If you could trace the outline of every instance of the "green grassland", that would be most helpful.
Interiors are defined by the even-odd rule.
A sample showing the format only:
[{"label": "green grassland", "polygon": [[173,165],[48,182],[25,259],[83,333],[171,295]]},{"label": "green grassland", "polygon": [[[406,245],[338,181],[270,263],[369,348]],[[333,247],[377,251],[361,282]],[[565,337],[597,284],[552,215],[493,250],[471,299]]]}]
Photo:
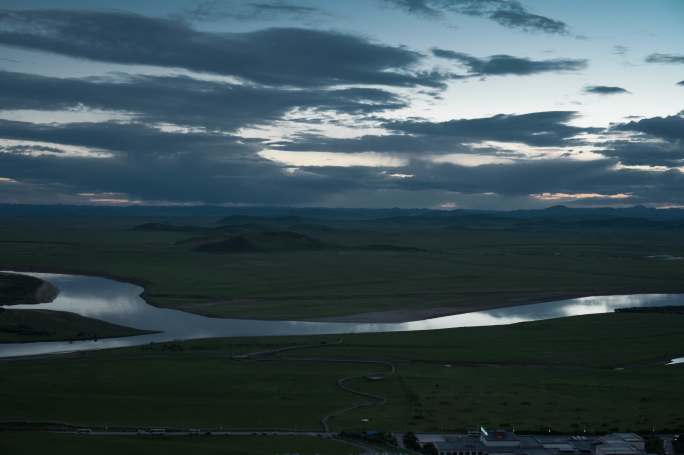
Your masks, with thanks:
[{"label": "green grassland", "polygon": [[[565,431],[684,430],[684,398],[680,392],[684,376],[684,366],[664,366],[667,359],[684,354],[684,315],[644,314],[606,314],[485,328],[470,328],[406,333],[345,335],[341,337],[274,337],[201,340],[86,353],[66,357],[0,362],[0,421],[54,421],[82,425],[96,425],[319,429],[321,416],[366,400],[337,388],[337,379],[350,376],[349,387],[387,397],[387,403],[347,412],[330,421],[333,430],[359,430],[364,426],[360,419],[370,419],[369,427],[388,430],[463,430],[480,424],[514,426],[521,431]],[[307,346],[262,358],[235,359],[235,355],[295,345]],[[351,361],[380,360],[395,364],[395,375],[383,366]],[[372,381],[364,377],[382,370],[385,380]]]},{"label": "green grassland", "polygon": [[89,455],[95,453],[102,455],[119,455],[123,453],[130,455],[143,455],[154,454],[183,455],[191,454],[204,455],[230,454],[235,455],[274,455],[278,454],[325,455],[349,455],[360,453],[359,449],[339,441],[307,437],[282,436],[278,437],[248,436],[213,437],[109,437],[27,432],[14,432],[12,433],[0,433],[0,452],[15,455],[47,453],[78,455]]},{"label": "green grassland", "polygon": [[148,332],[116,325],[66,312],[45,310],[36,310],[0,309],[0,343],[90,339],[99,339],[113,337],[140,335]]},{"label": "green grassland", "polygon": [[[148,303],[219,317],[314,319],[381,311],[438,309],[450,313],[570,296],[646,292],[678,292],[684,290],[684,261],[665,260],[648,256],[663,255],[684,256],[684,239],[679,228],[619,226],[563,229],[546,226],[522,229],[493,226],[478,228],[424,224],[325,221],[326,225],[278,220],[223,225],[215,218],[167,219],[105,216],[89,218],[2,218],[0,225],[0,268],[94,274],[124,278],[144,285]],[[268,237],[264,232],[286,233]]]},{"label": "green grassland", "polygon": [[38,303],[37,293],[44,281],[34,277],[14,274],[0,273],[0,305],[9,305],[32,304]]}]

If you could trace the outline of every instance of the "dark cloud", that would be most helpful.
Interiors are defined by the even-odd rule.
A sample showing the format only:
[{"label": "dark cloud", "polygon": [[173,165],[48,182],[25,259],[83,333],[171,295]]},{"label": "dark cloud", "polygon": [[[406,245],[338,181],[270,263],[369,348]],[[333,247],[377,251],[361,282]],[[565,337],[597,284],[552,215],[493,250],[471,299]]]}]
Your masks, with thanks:
[{"label": "dark cloud", "polygon": [[684,80],[683,80],[679,82],[678,81],[677,85],[682,86],[684,86]]},{"label": "dark cloud", "polygon": [[684,142],[684,111],[680,114],[666,117],[659,117],[647,118],[615,126],[614,129],[624,131],[631,131],[643,133],[663,140],[674,142]]},{"label": "dark cloud", "polygon": [[460,119],[443,122],[415,121],[411,120],[390,122],[386,124],[387,128],[392,130],[420,136],[437,136],[457,138],[461,141],[481,141],[485,140],[509,142],[519,142],[534,146],[557,146],[570,145],[572,138],[581,133],[598,131],[597,129],[576,127],[567,124],[578,114],[573,111],[547,111],[518,115],[500,114],[492,117],[471,119]]},{"label": "dark cloud", "polygon": [[677,168],[684,165],[684,116],[680,114],[666,117],[643,118],[639,120],[613,126],[611,130],[641,133],[627,140],[619,140],[606,144],[607,149],[599,151],[604,155],[619,159],[624,164],[629,165],[652,166],[665,166],[669,168]]},{"label": "dark cloud", "polygon": [[586,86],[583,90],[584,92],[589,94],[608,95],[623,94],[627,94],[631,93],[626,89],[621,87],[615,86],[592,85]]},{"label": "dark cloud", "polygon": [[405,103],[395,95],[384,90],[369,88],[352,88],[332,90],[297,90],[257,87],[199,80],[183,76],[168,77],[119,75],[112,78],[58,78],[0,71],[0,105],[4,109],[63,110],[85,106],[89,108],[132,113],[138,120],[149,122],[164,122],[229,130],[251,125],[267,123],[278,119],[295,108],[323,109],[350,114],[362,114],[403,107]]},{"label": "dark cloud", "polygon": [[243,33],[213,33],[196,31],[181,21],[143,16],[129,13],[55,10],[32,10],[14,11],[0,11],[0,44],[55,53],[85,59],[125,64],[142,64],[185,69],[241,78],[262,84],[302,87],[317,87],[344,84],[368,84],[373,85],[442,87],[447,76],[431,72],[421,72],[415,69],[422,59],[422,55],[404,48],[377,44],[356,36],[336,32],[291,28],[275,28]]},{"label": "dark cloud", "polygon": [[684,55],[678,54],[653,53],[646,57],[645,61],[648,63],[674,64],[684,64]]},{"label": "dark cloud", "polygon": [[584,69],[589,65],[587,59],[559,59],[535,60],[507,55],[495,55],[484,58],[478,58],[465,53],[457,52],[449,50],[434,48],[432,51],[433,55],[442,58],[456,61],[468,68],[470,76],[513,75],[529,75],[547,72],[559,72],[576,71]]},{"label": "dark cloud", "polygon": [[[90,149],[103,150],[129,155],[133,158],[144,155],[161,157],[178,156],[192,153],[199,158],[211,156],[251,158],[258,149],[259,140],[246,140],[233,135],[205,132],[191,132],[187,133],[162,131],[142,124],[119,123],[113,122],[91,123],[48,124],[37,124],[26,122],[0,120],[0,138],[6,139],[32,141],[83,147]],[[31,144],[25,151],[38,150],[37,146]],[[52,151],[60,151],[53,146]]]},{"label": "dark cloud", "polygon": [[679,167],[684,165],[684,146],[677,144],[648,141],[616,141],[606,145],[606,149],[599,152],[606,156],[615,158],[625,165]]},{"label": "dark cloud", "polygon": [[532,14],[521,8],[519,9],[514,8],[510,10],[501,9],[493,12],[487,15],[488,17],[501,25],[511,28],[517,28],[531,32],[541,32],[553,34],[568,34],[567,25],[561,21],[551,19],[544,16]]},{"label": "dark cloud", "polygon": [[73,194],[88,193],[118,193],[136,200],[186,202],[263,204],[298,204],[316,200],[331,192],[339,191],[341,187],[331,180],[305,174],[291,178],[278,167],[269,162],[254,162],[211,161],[185,156],[162,160],[143,156],[136,160],[118,157],[101,159],[76,157],[67,158],[51,156],[29,156],[2,152],[0,159],[4,174],[20,182],[52,188]]},{"label": "dark cloud", "polygon": [[572,127],[566,124],[577,114],[571,111],[551,111],[517,115],[499,115],[491,117],[471,119],[458,119],[445,122],[411,121],[394,121],[383,124],[394,134],[376,135],[365,135],[353,138],[334,138],[309,134],[301,134],[282,141],[274,142],[268,145],[274,149],[293,151],[318,151],[351,153],[372,152],[407,155],[447,154],[452,153],[508,157],[519,157],[518,153],[492,148],[485,148],[480,145],[476,148],[471,147],[469,143],[486,141],[516,142],[536,146],[569,146],[578,143],[573,137],[582,133],[596,132],[600,129]]},{"label": "dark cloud", "polygon": [[[307,135],[301,135],[286,141],[281,141],[270,145],[274,149],[294,151],[317,151],[349,153],[373,152],[395,154],[415,154],[472,153],[472,148],[462,146],[459,140],[452,137],[434,136],[419,136],[407,134],[389,134],[387,135],[366,135],[355,138],[332,138],[323,136]],[[477,153],[485,153],[482,149]]]},{"label": "dark cloud", "polygon": [[505,27],[532,32],[539,32],[553,34],[568,34],[568,26],[564,22],[529,12],[519,1],[515,0],[384,0],[387,2],[410,13],[430,17],[442,17],[447,13],[453,13],[487,18]]},{"label": "dark cloud", "polygon": [[[37,186],[50,191],[75,195],[82,193],[113,193],[136,199],[152,201],[276,204],[296,204],[314,200],[341,189],[345,183],[311,173],[290,175],[280,166],[253,153],[259,145],[235,137],[204,133],[169,133],[139,125],[109,124],[37,125],[28,123],[2,121],[0,125],[0,137],[26,140],[19,146],[4,146],[0,158],[1,175],[33,188]],[[111,152],[109,157],[82,157],[67,152],[44,154],[45,145],[33,145],[29,141],[50,141],[48,148],[58,150],[67,144],[102,149]]]},{"label": "dark cloud", "polygon": [[284,1],[256,1],[246,2],[242,0],[202,0],[183,13],[181,17],[193,21],[212,21],[227,18],[243,21],[258,20],[263,21],[281,18],[304,19],[325,16],[325,12],[316,7]]},{"label": "dark cloud", "polygon": [[643,202],[675,202],[684,201],[684,174],[678,171],[657,172],[634,169],[616,169],[617,160],[610,158],[590,161],[580,161],[568,159],[522,160],[507,164],[489,164],[473,167],[444,163],[435,163],[423,160],[415,160],[399,170],[391,171],[412,174],[411,178],[393,178],[372,168],[322,168],[316,171],[331,178],[348,182],[347,191],[373,191],[367,194],[385,193],[390,191],[417,192],[446,192],[475,195],[489,193],[498,198],[529,198],[531,194],[550,193],[581,194],[592,193],[609,195],[621,193],[634,195],[630,201]]},{"label": "dark cloud", "polygon": [[[414,159],[401,168],[342,167],[312,167],[286,173],[282,166],[261,158],[253,152],[263,146],[259,140],[247,141],[238,137],[213,133],[164,132],[142,125],[109,123],[99,124],[38,125],[27,123],[3,121],[0,125],[0,137],[23,140],[24,144],[4,146],[0,161],[3,177],[13,179],[15,183],[0,185],[0,200],[20,200],[22,187],[29,193],[23,197],[35,197],[41,188],[47,201],[54,195],[64,198],[84,193],[101,194],[146,201],[270,204],[317,204],[334,198],[342,204],[347,194],[408,194],[450,192],[469,194],[496,193],[498,198],[523,197],[538,193],[633,193],[639,201],[684,201],[684,175],[679,172],[648,172],[636,170],[617,170],[614,165],[626,155],[591,161],[577,161],[566,159],[536,160],[517,160],[510,164],[490,164],[472,167]],[[112,156],[104,158],[81,157],[58,152],[63,144],[110,151]],[[393,178],[394,173],[413,175],[409,178]],[[34,146],[30,141],[40,141],[46,143]]]},{"label": "dark cloud", "polygon": [[450,164],[417,163],[411,168],[411,172],[420,177],[409,183],[415,187],[434,188],[467,193],[475,193],[492,192],[505,195],[525,195],[549,192],[580,193],[589,192],[610,193],[615,191],[615,184],[610,182],[612,172],[610,168],[614,164],[614,160],[580,161],[561,159],[551,160],[532,160],[518,161],[511,164],[490,164],[474,167],[466,167]]},{"label": "dark cloud", "polygon": [[433,18],[443,16],[443,11],[437,3],[430,0],[385,0],[385,2],[404,10],[411,14],[415,14]]}]

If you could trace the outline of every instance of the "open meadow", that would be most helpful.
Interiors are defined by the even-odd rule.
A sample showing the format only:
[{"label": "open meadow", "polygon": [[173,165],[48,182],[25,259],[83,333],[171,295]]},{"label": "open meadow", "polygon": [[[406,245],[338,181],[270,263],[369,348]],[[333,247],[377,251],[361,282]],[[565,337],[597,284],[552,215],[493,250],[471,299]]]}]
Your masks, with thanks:
[{"label": "open meadow", "polygon": [[[0,421],[62,422],[79,426],[178,427],[322,430],[322,417],[361,402],[371,404],[330,419],[331,430],[361,430],[365,427],[387,430],[463,430],[479,425],[514,426],[521,431],[602,432],[624,430],[684,430],[684,404],[678,391],[684,378],[683,366],[664,366],[669,359],[684,354],[684,315],[618,313],[570,318],[497,327],[456,329],[407,333],[308,337],[217,339],[162,344],[45,358],[0,361]],[[386,404],[340,389],[338,379],[349,378],[348,387],[386,398]],[[270,355],[244,356],[248,353],[268,351],[292,346],[300,348]]]},{"label": "open meadow", "polygon": [[144,285],[146,301],[152,305],[175,308],[210,316],[267,319],[308,319],[351,318],[370,311],[376,320],[415,319],[537,301],[587,295],[684,292],[684,268],[681,261],[667,259],[684,256],[684,238],[678,229],[667,225],[623,226],[613,220],[608,226],[580,227],[536,220],[522,225],[483,218],[426,219],[406,217],[395,220],[322,220],[297,217],[157,218],[103,216],[86,218],[1,217],[0,226],[0,269],[44,271],[109,276]]}]

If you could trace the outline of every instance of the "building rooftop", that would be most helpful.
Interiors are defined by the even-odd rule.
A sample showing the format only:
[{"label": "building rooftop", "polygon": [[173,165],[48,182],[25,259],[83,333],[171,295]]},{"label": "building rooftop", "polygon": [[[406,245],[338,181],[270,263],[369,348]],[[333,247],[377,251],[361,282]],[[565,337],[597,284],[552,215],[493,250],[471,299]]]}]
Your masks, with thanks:
[{"label": "building rooftop", "polygon": [[520,438],[511,431],[503,430],[496,430],[489,432],[482,428],[480,439],[487,448],[499,448],[497,449],[519,447],[521,443]]},{"label": "building rooftop", "polygon": [[643,439],[639,435],[632,433],[616,433],[602,436],[592,435],[565,436],[559,435],[517,435],[513,432],[502,430],[486,431],[483,427],[479,434],[472,432],[467,435],[455,435],[423,434],[417,435],[420,445],[433,444],[439,454],[474,455],[483,454],[496,455],[645,455]]}]

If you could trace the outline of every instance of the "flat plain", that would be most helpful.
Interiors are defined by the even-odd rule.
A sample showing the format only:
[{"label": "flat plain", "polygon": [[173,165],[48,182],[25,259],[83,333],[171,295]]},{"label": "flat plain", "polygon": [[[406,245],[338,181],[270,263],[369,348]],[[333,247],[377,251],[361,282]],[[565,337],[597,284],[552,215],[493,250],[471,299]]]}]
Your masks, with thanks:
[{"label": "flat plain", "polygon": [[[330,421],[332,430],[362,430],[364,418],[373,429],[431,431],[443,429],[464,430],[479,424],[514,426],[522,431],[563,431],[672,430],[684,428],[680,390],[684,370],[682,366],[664,366],[669,359],[684,354],[684,315],[618,314],[577,317],[497,327],[456,329],[406,333],[308,337],[271,337],[200,340],[85,353],[41,359],[0,362],[0,421],[64,422],[78,426],[179,427],[321,430],[321,418],[340,409],[368,401],[373,405],[348,412]],[[387,398],[383,405],[340,389],[337,380],[350,376],[349,387]],[[287,347],[300,345],[300,349],[265,357],[237,358],[233,356]],[[387,364],[364,363],[369,360],[393,363],[397,372],[392,374]],[[382,380],[368,380],[380,373]]]},{"label": "flat plain", "polygon": [[[102,275],[139,283],[145,287],[145,298],[149,304],[218,317],[321,320],[376,312],[376,319],[392,319],[399,311],[406,320],[537,301],[591,295],[684,291],[684,268],[681,261],[662,258],[684,256],[684,237],[679,229],[666,226],[621,226],[613,221],[606,226],[559,225],[550,221],[529,223],[521,227],[497,220],[365,220],[322,220],[246,217],[220,220],[216,217],[172,218],[104,217],[5,217],[0,225],[1,250],[0,268]],[[220,244],[214,253],[198,247]],[[272,234],[265,243],[263,232]]]}]

